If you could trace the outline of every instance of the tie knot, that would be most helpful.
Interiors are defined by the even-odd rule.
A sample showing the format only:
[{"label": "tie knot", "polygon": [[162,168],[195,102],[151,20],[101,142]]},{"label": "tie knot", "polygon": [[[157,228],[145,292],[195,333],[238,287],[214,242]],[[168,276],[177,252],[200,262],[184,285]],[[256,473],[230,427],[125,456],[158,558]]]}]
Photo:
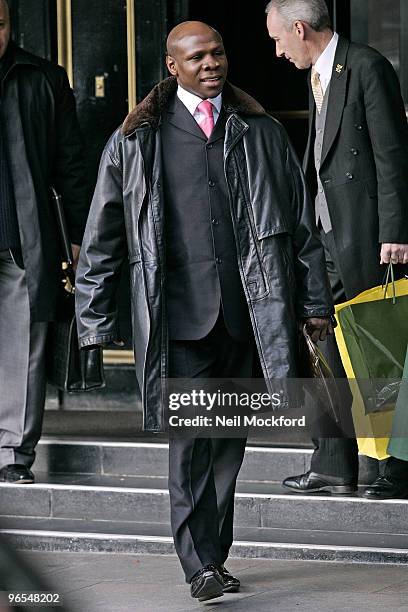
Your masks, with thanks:
[{"label": "tie knot", "polygon": [[198,110],[208,118],[213,118],[213,112],[212,107],[213,107],[212,103],[208,100],[203,100],[197,107]]}]

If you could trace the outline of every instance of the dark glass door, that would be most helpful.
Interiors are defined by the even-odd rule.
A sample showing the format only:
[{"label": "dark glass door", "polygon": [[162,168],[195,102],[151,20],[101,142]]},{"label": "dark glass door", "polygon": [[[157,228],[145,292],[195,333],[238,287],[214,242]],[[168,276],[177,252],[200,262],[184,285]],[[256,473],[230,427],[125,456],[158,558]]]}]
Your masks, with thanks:
[{"label": "dark glass door", "polygon": [[408,4],[407,0],[367,0],[351,0],[350,6],[351,12],[351,37],[353,41],[371,45],[389,59],[398,74],[405,103],[408,109]]}]

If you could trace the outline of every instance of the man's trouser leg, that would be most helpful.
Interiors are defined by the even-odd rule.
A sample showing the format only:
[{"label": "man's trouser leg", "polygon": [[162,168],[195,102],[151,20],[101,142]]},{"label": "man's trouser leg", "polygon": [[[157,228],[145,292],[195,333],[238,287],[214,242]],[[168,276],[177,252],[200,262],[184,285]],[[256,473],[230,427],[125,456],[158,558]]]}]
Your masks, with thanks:
[{"label": "man's trouser leg", "polygon": [[[351,415],[352,397],[351,392],[346,386],[342,385],[341,394],[342,404],[339,408],[341,413],[341,422],[343,427],[339,428],[330,417],[330,413],[326,411],[325,416],[319,425],[319,438],[312,438],[315,448],[311,462],[311,471],[326,475],[340,477],[351,482],[357,482],[358,476],[358,449],[355,437],[350,437],[354,430]],[[331,336],[324,342],[319,342],[319,346],[332,370],[336,379],[347,378],[342,365],[335,338]],[[338,436],[335,434],[338,429]]]},{"label": "man's trouser leg", "polygon": [[212,443],[213,470],[214,474],[218,508],[219,526],[220,552],[221,554],[220,563],[224,564],[228,557],[231,546],[233,542],[233,524],[235,492],[236,481],[244,456],[246,442],[246,438],[234,438],[230,439],[218,438],[213,438]]},{"label": "man's trouser leg", "polygon": [[[175,546],[188,582],[202,566],[210,563],[221,564],[226,560],[232,539],[234,496],[236,479],[243,460],[246,440],[242,438],[221,439],[195,438],[186,433],[184,437],[169,435],[169,486],[171,509],[171,523]],[[194,341],[170,341],[169,354],[170,378],[250,378],[252,371],[253,343],[237,343],[228,335],[221,316],[214,328],[205,339]]]},{"label": "man's trouser leg", "polygon": [[[358,474],[358,449],[355,437],[350,436],[354,430],[352,422],[351,412],[352,398],[351,391],[344,385],[341,392],[342,403],[340,407],[344,432],[339,431],[339,437],[335,434],[337,427],[327,414],[322,421],[322,427],[317,436],[313,438],[313,442],[316,447],[311,462],[311,470],[318,473],[338,477],[342,477],[346,480],[357,482]],[[335,248],[332,233],[326,234],[321,230],[322,241],[325,250],[326,264],[335,303],[340,303],[346,300],[344,289],[337,270]],[[324,342],[319,342],[319,346],[326,358],[336,379],[346,379],[347,377],[342,364],[335,337],[331,336]]]},{"label": "man's trouser leg", "polygon": [[15,264],[8,251],[2,251],[0,255],[0,468],[9,464],[23,464],[30,468],[35,458],[35,447],[41,435],[46,386],[45,373],[45,347],[47,324],[42,322],[36,323],[30,322],[30,313],[25,272]]}]

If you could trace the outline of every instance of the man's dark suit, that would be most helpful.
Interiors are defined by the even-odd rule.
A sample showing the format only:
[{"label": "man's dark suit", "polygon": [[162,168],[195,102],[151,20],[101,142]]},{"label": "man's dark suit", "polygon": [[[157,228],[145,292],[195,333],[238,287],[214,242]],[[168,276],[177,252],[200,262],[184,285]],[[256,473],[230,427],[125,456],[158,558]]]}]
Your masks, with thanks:
[{"label": "man's dark suit", "polygon": [[[163,172],[166,209],[166,294],[169,336],[169,378],[202,379],[238,377],[249,378],[251,374],[254,342],[247,305],[240,278],[223,162],[225,129],[225,116],[222,112],[208,140],[184,104],[175,96],[164,113],[161,129]],[[183,436],[169,435],[169,490],[171,502],[171,520],[174,542],[188,582],[201,567],[210,563],[224,564],[232,543],[235,482],[243,459],[246,439],[242,438],[216,439],[195,437],[187,433]]]},{"label": "man's dark suit", "polygon": [[[320,166],[320,175],[330,215],[332,230],[327,236],[322,232],[332,290],[337,303],[352,298],[362,291],[380,284],[384,275],[384,266],[380,266],[380,243],[408,243],[408,128],[397,75],[388,60],[372,48],[352,43],[339,36],[330,84],[327,114]],[[316,439],[317,449],[312,460],[312,471],[352,479],[357,479],[357,447],[354,439]],[[316,107],[309,79],[310,92],[309,99],[310,120],[308,142],[304,160],[304,170],[312,191],[316,192],[317,184],[313,148],[315,136],[315,119]],[[334,339],[330,337],[326,346],[322,346],[338,377],[344,373]],[[391,461],[389,467],[401,471],[401,466]]]}]

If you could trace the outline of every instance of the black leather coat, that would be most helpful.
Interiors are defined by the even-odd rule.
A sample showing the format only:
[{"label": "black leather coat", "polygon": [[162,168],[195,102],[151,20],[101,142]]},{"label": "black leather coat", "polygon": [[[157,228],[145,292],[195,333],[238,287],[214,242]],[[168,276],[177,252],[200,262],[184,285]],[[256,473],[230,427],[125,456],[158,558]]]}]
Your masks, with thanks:
[{"label": "black leather coat", "polygon": [[[300,168],[281,125],[265,113],[258,103],[228,83],[223,91],[223,104],[228,116],[226,127],[224,164],[237,249],[240,274],[247,301],[257,347],[265,379],[296,377],[297,318],[330,315],[333,311],[322,248],[316,233],[312,208]],[[166,273],[164,239],[164,197],[162,186],[160,115],[170,97],[175,94],[177,83],[172,77],[158,85],[128,117],[121,130],[114,133],[103,154],[97,184],[85,233],[77,277],[77,316],[81,347],[118,340],[116,317],[115,294],[120,266],[127,253],[130,263],[133,326],[137,376],[142,393],[145,429],[158,432],[163,426],[163,379],[167,373],[167,336],[165,294]],[[181,164],[184,151],[179,151]]]},{"label": "black leather coat", "polygon": [[49,195],[49,188],[52,184],[62,195],[71,242],[81,245],[89,204],[85,179],[82,144],[76,114],[74,97],[64,69],[29,53],[10,43],[7,53],[8,67],[1,84],[1,110],[16,204],[23,261],[26,271],[31,315],[32,321],[47,321],[53,319],[58,287],[60,283],[60,243]]}]

